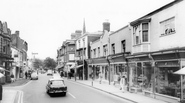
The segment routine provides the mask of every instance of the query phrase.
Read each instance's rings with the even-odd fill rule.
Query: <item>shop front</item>
[[[144,94],[144,95],[163,100],[168,101],[172,101],[175,103],[177,103],[180,99],[182,95],[184,99],[185,98],[184,85],[181,85],[185,83],[183,77],[181,81],[180,75],[174,74],[174,72],[180,69],[185,66],[185,51],[181,52],[176,50],[170,50],[168,51],[161,51],[143,54],[141,55],[135,55],[129,56],[127,57],[129,64],[128,62],[129,70],[129,87],[130,87],[129,91],[132,92]]]
[[[110,81],[114,83],[115,85],[116,83],[119,84],[120,76],[124,75],[126,78],[126,83],[128,82],[128,78],[126,77],[128,77],[128,73],[127,62],[125,56],[126,55],[128,54],[124,53],[126,54],[122,53],[118,53],[118,54],[111,55],[108,57],[110,64]]]
[[[152,66],[152,62],[151,58],[149,58],[148,54],[144,55],[140,55],[128,57],[129,63],[128,62],[129,70],[129,88],[130,92],[143,93],[141,92],[146,91],[153,92],[154,84],[154,67]]]
[[[91,61],[92,61],[90,65],[89,63],[89,67],[92,67],[92,71],[93,73],[92,72],[94,79],[99,79],[99,75],[101,74],[102,76],[102,80],[109,81],[109,71],[108,62],[106,58],[107,57],[102,57],[100,58],[92,58]]]

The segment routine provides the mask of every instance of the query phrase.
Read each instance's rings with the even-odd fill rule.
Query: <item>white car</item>
[[[32,79],[38,80],[38,76],[37,72],[34,72],[31,74],[31,78],[29,79],[34,80]]]
[[[53,75],[53,71],[52,70],[48,70],[47,73],[47,75],[51,75],[52,76]]]

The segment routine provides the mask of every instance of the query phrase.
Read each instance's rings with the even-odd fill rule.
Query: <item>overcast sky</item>
[[[38,53],[37,58],[45,59],[46,57],[50,57],[56,59],[57,54],[57,50],[62,44],[66,39],[70,39],[70,35],[77,30],[82,30],[83,26],[83,20],[85,17],[86,31],[91,32],[102,30],[102,23],[107,20],[111,23],[111,31],[117,30],[125,26],[130,22],[153,11],[166,4],[174,0],[0,0],[0,20],[7,23],[13,34],[16,30],[20,31],[20,37],[28,43],[28,54],[29,58],[33,58],[32,53]]]

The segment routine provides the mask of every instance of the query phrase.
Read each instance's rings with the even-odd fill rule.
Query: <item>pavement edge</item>
[[[135,101],[134,101],[130,99],[126,98],[123,97],[112,93],[98,88],[93,86],[82,83],[81,83],[77,81],[70,80],[70,81],[84,85],[98,90],[102,91],[115,96],[126,100],[134,103],[139,103]],[[69,80],[69,79],[68,78],[68,80]]]

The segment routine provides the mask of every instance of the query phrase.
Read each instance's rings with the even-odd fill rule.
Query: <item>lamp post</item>
[[[84,52],[85,42],[85,38],[83,38],[83,51],[82,56],[83,60],[82,58],[83,62],[83,69],[82,73],[83,71],[82,77],[83,75],[83,80],[85,80],[84,76],[85,78],[84,73],[84,57],[85,53]]]
[[[77,58],[76,54],[76,50],[77,46],[76,44],[77,44],[75,39],[75,57],[74,55],[75,63],[75,82],[76,80],[76,76],[77,72],[76,68],[77,70],[76,65],[76,56]]]

